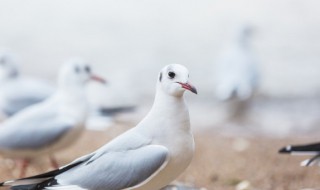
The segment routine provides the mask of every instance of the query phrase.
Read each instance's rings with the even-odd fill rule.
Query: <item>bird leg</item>
[[[313,165],[313,162],[320,158],[320,155],[319,154],[315,156],[308,160],[306,164],[305,165],[305,166],[309,166]]]
[[[29,167],[29,162],[31,162],[27,159],[22,159],[20,163],[21,163],[20,172],[19,178],[21,178],[25,177],[26,172],[28,165]]]
[[[52,155],[50,155],[49,158],[51,166],[52,167],[55,169],[58,169],[59,167],[59,165],[56,160],[54,156]]]

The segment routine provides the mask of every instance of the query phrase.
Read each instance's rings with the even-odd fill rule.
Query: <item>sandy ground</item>
[[[308,137],[290,138],[283,139],[267,137],[239,137],[222,135],[216,130],[206,130],[208,131],[195,133],[196,150],[194,159],[190,166],[179,179],[179,181],[195,185],[199,187],[204,187],[210,190],[231,190],[236,189],[236,185],[240,182],[247,180],[251,185],[250,189],[269,190],[288,190],[320,187],[319,176],[319,169],[316,167],[305,168],[298,165],[305,157],[294,157],[276,154],[279,148],[290,143],[304,143],[317,139]],[[66,164],[81,155],[91,152],[122,132],[128,129],[131,124],[118,124],[111,127],[104,132],[89,131],[85,132],[82,138],[73,146],[55,155],[61,165]],[[1,158],[0,171],[0,181],[6,180],[17,177],[18,171],[11,162],[5,159]],[[43,157],[34,162],[28,171],[28,176],[49,170],[49,161]]]

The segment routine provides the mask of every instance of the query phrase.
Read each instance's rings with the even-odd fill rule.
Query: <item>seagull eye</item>
[[[170,79],[172,79],[177,75],[173,72],[168,72],[168,75]]]
[[[88,74],[89,73],[91,72],[91,68],[89,66],[85,66],[85,70]]]

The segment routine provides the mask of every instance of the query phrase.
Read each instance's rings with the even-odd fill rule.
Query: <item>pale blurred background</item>
[[[218,56],[225,44],[230,43],[233,37],[235,29],[243,23],[252,25],[254,29],[254,34],[251,41],[252,47],[258,60],[261,77],[258,94],[265,97],[278,99],[291,102],[297,99],[300,104],[293,107],[297,114],[291,112],[293,119],[302,115],[308,117],[300,120],[301,125],[312,125],[319,113],[320,81],[320,16],[318,9],[320,2],[313,0],[304,1],[300,0],[285,0],[280,2],[275,0],[254,1],[250,0],[232,1],[228,0],[222,1],[142,1],[105,1],[101,0],[91,2],[83,0],[55,1],[45,1],[41,0],[25,1],[0,1],[0,46],[8,48],[17,55],[23,73],[39,76],[53,80],[60,65],[67,59],[71,57],[82,57],[92,63],[110,82],[108,95],[103,97],[113,102],[124,102],[140,104],[145,100],[152,101],[156,75],[164,65],[172,63],[184,64],[190,69],[191,79],[199,91],[198,97],[192,97],[189,101],[197,101],[215,108],[214,103],[214,68]],[[287,116],[278,117],[287,132],[292,124]],[[211,118],[210,122],[216,122],[215,115],[205,114]],[[288,113],[285,109],[280,111],[279,115]],[[264,105],[270,109],[280,110]],[[292,106],[287,109],[292,110]]]
[[[70,57],[81,57],[91,62],[96,70],[108,79],[109,85],[103,95],[93,94],[107,104],[135,104],[138,109],[134,116],[128,116],[133,123],[139,121],[148,110],[152,103],[158,73],[165,64],[178,63],[187,66],[190,71],[190,79],[200,92],[197,96],[187,94],[192,124],[195,131],[218,129],[219,133],[233,134],[262,134],[274,137],[289,137],[293,135],[319,136],[320,112],[320,1],[314,0],[238,0],[204,0],[200,1],[138,0],[133,1],[115,0],[110,1],[98,0],[94,1],[80,0],[57,1],[40,0],[24,1],[20,0],[0,1],[0,47],[7,48],[16,54],[23,73],[46,78],[54,83],[59,66]],[[245,124],[224,124],[232,122],[224,119],[227,112],[214,96],[215,68],[220,53],[226,44],[232,43],[236,28],[243,24],[250,24],[254,31],[251,41],[252,49],[257,59],[260,75],[259,87],[250,107]],[[93,85],[94,92],[99,87]]]
[[[40,0],[24,1],[1,1],[0,12],[1,36],[0,40],[1,46],[10,48],[18,54],[24,71],[33,74],[53,78],[60,63],[70,56],[81,56],[88,59],[100,69],[109,78],[126,87],[137,81],[144,80],[144,92],[137,90],[132,92],[144,95],[153,92],[154,76],[163,65],[174,62],[184,64],[190,68],[194,82],[201,91],[202,96],[210,97],[212,83],[211,76],[214,59],[234,28],[240,23],[247,22],[252,24],[257,30],[253,40],[253,45],[260,61],[262,73],[264,77],[261,87],[261,93],[270,95],[285,96],[313,96],[320,93],[320,66],[319,62],[320,52],[320,16],[318,12],[319,2],[314,0],[285,0],[280,2],[275,0],[255,1],[248,0],[234,1],[174,1],[100,1],[89,2],[83,0],[65,1],[44,1]],[[136,78],[137,72],[141,76]]]

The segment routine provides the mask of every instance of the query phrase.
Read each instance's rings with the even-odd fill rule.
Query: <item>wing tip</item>
[[[0,187],[7,186],[9,185],[7,184],[13,183],[16,181],[14,180],[8,180],[10,181],[5,181],[0,183]]]
[[[292,152],[292,146],[290,145],[287,146],[282,148],[278,151],[278,153],[287,154]]]

